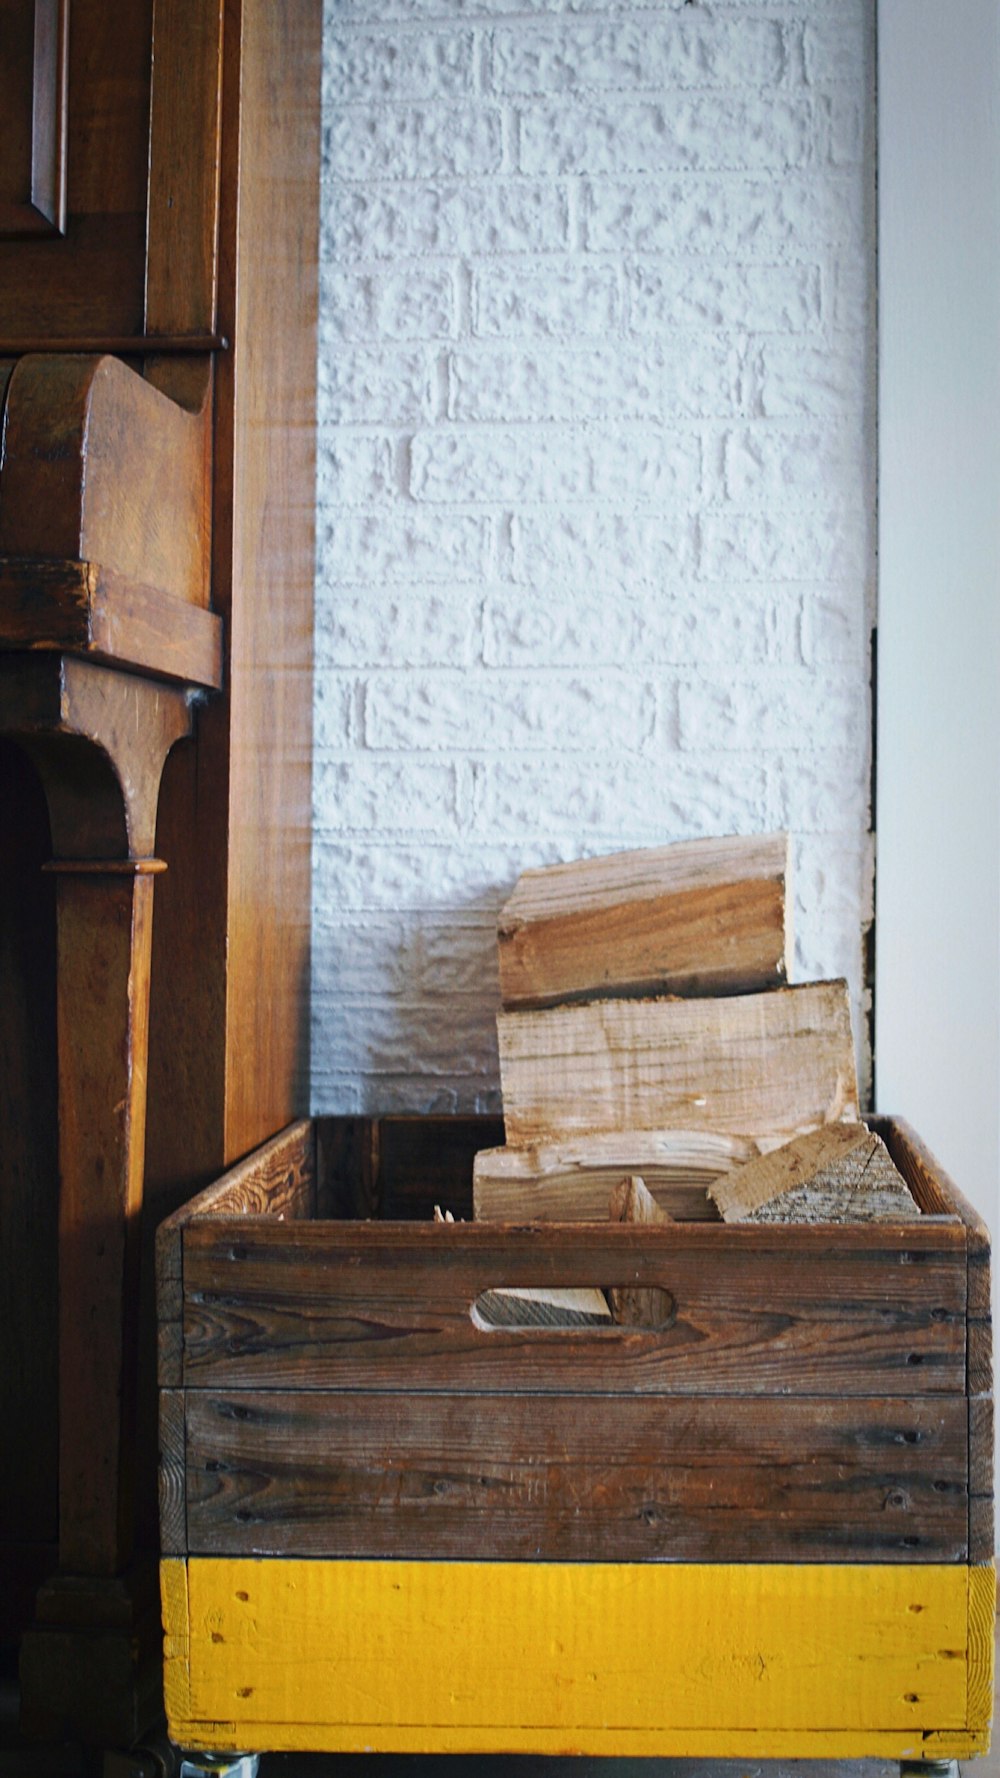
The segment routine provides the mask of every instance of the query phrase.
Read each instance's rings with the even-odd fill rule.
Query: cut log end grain
[[[537,1008],[594,997],[667,993],[701,995],[746,993],[786,983],[792,948],[788,834],[701,840],[595,858],[524,873],[497,920],[501,997],[505,1008]]]
[[[861,1222],[911,1220],[922,1213],[880,1138],[860,1123],[842,1123],[814,1131],[738,1168],[709,1186],[709,1194],[727,1222]]]

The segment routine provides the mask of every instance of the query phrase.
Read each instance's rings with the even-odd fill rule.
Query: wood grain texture
[[[666,1327],[672,1322],[676,1307],[673,1297],[664,1290],[613,1287],[607,1294],[613,1318],[618,1325],[652,1328]],[[654,1225],[672,1221],[670,1214],[660,1207],[638,1175],[627,1175],[612,1189],[609,1200],[609,1215],[613,1222]]]
[[[216,325],[219,205],[221,165],[223,0],[153,0],[153,70],[151,102],[145,321],[147,334],[213,334]]]
[[[992,1395],[970,1397],[968,1403],[969,1425],[969,1539],[970,1561],[983,1562],[992,1560],[994,1551],[994,1404]]]
[[[582,1400],[576,1395],[370,1395],[356,1392],[232,1393],[192,1390],[187,1397],[188,1548],[191,1554],[595,1561],[965,1561],[968,1519],[965,1405],[961,1399],[682,1399],[670,1403],[624,1396]]]
[[[53,196],[57,222],[60,183],[65,176],[66,198],[65,234],[39,232],[34,239],[0,239],[0,333],[12,338],[40,335],[54,343],[66,335],[127,334],[141,328],[149,126],[151,0],[136,0],[126,8],[109,8],[100,0],[72,0],[70,9],[42,0],[36,11],[48,12],[55,29],[52,50],[38,57],[28,37],[29,57],[41,72],[46,63],[54,77],[35,82],[33,67],[18,69],[16,54],[5,38],[4,99],[10,99],[12,86],[28,105],[25,121],[37,125],[49,141],[42,155],[29,142],[34,174]],[[72,15],[65,86],[65,120],[59,102],[59,64],[67,9]],[[0,144],[3,167],[17,179],[25,154],[4,139]],[[17,0],[5,10],[5,25],[18,13],[27,21],[36,6]],[[20,180],[20,199],[29,196],[28,180]],[[35,110],[33,87],[44,102]],[[11,118],[14,108],[5,103],[4,113]]]
[[[205,451],[209,416],[189,413],[113,357],[64,356],[54,353],[19,359],[7,392],[3,499],[0,509],[0,553],[12,556],[95,562],[132,582],[198,606],[207,605],[209,596],[209,548]]]
[[[273,1224],[267,1219],[206,1222],[196,1218],[184,1228],[184,1381],[196,1387],[311,1387],[501,1389],[576,1389],[582,1392],[698,1393],[911,1394],[919,1375],[920,1393],[965,1393],[965,1253],[962,1227],[948,1221],[865,1227],[775,1229],[679,1223],[661,1228],[587,1225],[520,1228],[487,1224]],[[480,1293],[498,1286],[552,1288],[632,1286],[668,1289],[676,1304],[676,1321],[664,1332],[619,1329],[485,1331],[475,1325],[473,1306]]]
[[[222,681],[222,622],[215,614],[147,585],[132,582],[113,571],[93,562],[0,556],[0,650],[75,650],[104,662],[144,670],[163,678],[205,688],[218,688]]]
[[[839,1123],[826,1125],[737,1168],[708,1187],[710,1196],[726,1222],[802,1221],[821,1222],[911,1220],[922,1214],[880,1137],[862,1124]]]
[[[537,1008],[595,995],[744,993],[786,983],[791,950],[788,835],[698,840],[524,872],[497,919],[501,997],[504,1008]]]
[[[991,1239],[989,1229],[979,1212],[968,1201],[912,1127],[901,1118],[873,1119],[868,1120],[881,1134],[922,1209],[933,1212],[946,1205],[961,1219],[966,1229],[968,1276],[967,1391],[970,1397],[990,1395],[993,1390]]]
[[[500,1013],[497,1020],[504,1115],[508,1142],[513,1145],[601,1130],[687,1128],[786,1139],[837,1119],[858,1121],[857,1085],[846,983],[829,982],[725,999],[605,1001],[527,1013]]]
[[[59,235],[65,229],[68,17],[68,0],[17,0],[5,8],[4,54],[0,70],[0,167],[4,176],[0,188],[0,238]]]
[[[57,1003],[60,1102],[59,1291],[60,1561],[70,1573],[120,1573],[131,1547],[132,1443],[134,1435],[138,1209],[141,1204],[153,877],[60,876],[57,883],[58,966]]]
[[[213,586],[228,626],[230,684],[227,811],[229,920],[226,965],[226,1162],[244,1153],[306,1108],[309,1039],[308,1004],[311,887],[312,605],[314,570],[315,418],[321,12],[315,1],[226,0],[222,99],[234,126],[223,133],[218,324],[233,346],[218,362]]]
[[[435,1751],[636,1754],[714,1753],[743,1757],[805,1753],[921,1757],[982,1744],[989,1714],[977,1686],[969,1712],[969,1571],[961,1565],[637,1564],[262,1561],[200,1558],[177,1566],[185,1576],[164,1586],[168,1642],[167,1711],[172,1737],[198,1746]],[[306,1635],[311,1659],[300,1658]]]
[[[186,1503],[185,1400],[183,1390],[161,1389],[159,1397],[159,1447],[158,1486],[160,1543],[164,1555],[184,1555],[188,1547]]]
[[[481,1221],[602,1221],[606,1215],[609,1189],[625,1174],[638,1173],[655,1199],[674,1219],[713,1221],[719,1216],[706,1187],[731,1167],[751,1160],[758,1151],[757,1142],[710,1131],[665,1130],[609,1132],[562,1142],[533,1144],[526,1147],[485,1149],[475,1154],[473,1170],[474,1215]]]

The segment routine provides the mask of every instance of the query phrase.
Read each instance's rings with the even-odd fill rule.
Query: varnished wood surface
[[[153,0],[153,78],[151,104],[145,322],[148,333],[213,334],[216,325],[222,106],[223,0]]]
[[[184,1231],[184,1382],[201,1387],[499,1388],[696,1393],[701,1391],[912,1394],[918,1375],[921,1393],[965,1392],[965,1252],[962,1225],[948,1221],[865,1228],[772,1230],[691,1223],[654,1228],[575,1226],[274,1224],[263,1218],[189,1224]],[[473,1306],[480,1293],[501,1286],[605,1288],[615,1286],[661,1287],[674,1297],[677,1317],[666,1331],[483,1329],[475,1323]]]
[[[0,1640],[10,1641],[29,1592],[44,1576],[45,1563],[54,1566],[58,1525],[57,1362],[58,1340],[57,1230],[58,1200],[55,1004],[55,885],[40,873],[52,850],[43,788],[29,759],[10,741],[0,737],[0,830],[3,867],[0,871],[0,1326],[3,1330],[3,1360],[0,1371]]]
[[[186,1392],[187,1537],[190,1554],[600,1561],[965,1561],[968,1523],[965,1405],[962,1399],[687,1399],[664,1402],[621,1395],[581,1401],[578,1396],[329,1394],[316,1390],[274,1394]]]
[[[0,650],[77,650],[105,663],[146,670],[166,679],[204,688],[218,688],[222,682],[222,622],[216,614],[153,587],[135,583],[97,563],[0,556]]]
[[[61,233],[65,225],[68,28],[69,0],[15,0],[5,10],[4,52],[0,72],[0,238]]]
[[[101,0],[72,0],[68,50],[65,147],[66,236],[0,241],[0,335],[129,334],[141,327],[149,124],[151,0],[131,0],[127,7],[109,7]],[[47,132],[51,146],[46,184],[57,187],[59,109],[54,110]],[[27,82],[24,71],[14,71],[19,104],[27,100],[31,119],[35,81]],[[35,8],[21,0],[7,11],[31,16]],[[45,81],[51,104],[58,107],[58,82]],[[21,169],[4,154],[4,165],[16,176]],[[52,0],[43,0],[43,7],[55,12]]]
[[[512,1146],[597,1131],[679,1127],[786,1140],[826,1122],[859,1117],[854,1054],[846,983],[833,981],[728,998],[607,1000],[531,1012],[500,1012],[497,1023],[506,1137]]]
[[[8,385],[0,528],[0,554],[93,562],[138,585],[202,607],[208,603],[209,538],[205,455],[208,417],[188,412],[114,357],[91,358],[54,353],[19,359]]]
[[[572,999],[621,994],[730,994],[761,990],[787,982],[791,945],[788,835],[780,834],[690,841],[524,872],[498,917],[498,949],[501,996],[505,1009],[551,1006]]]

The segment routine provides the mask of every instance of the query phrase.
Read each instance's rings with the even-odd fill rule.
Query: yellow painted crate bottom
[[[593,1753],[619,1755],[953,1758],[987,1750],[992,1703],[995,1575],[993,1566],[565,1564],[203,1558],[162,1561],[168,1725],[175,1742],[207,1750]]]

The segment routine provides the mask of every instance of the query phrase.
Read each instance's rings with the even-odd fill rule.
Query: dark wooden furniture
[[[994,1584],[988,1238],[982,1222],[904,1123],[874,1119],[924,1212],[917,1222],[852,1225],[435,1225],[433,1204],[469,1215],[472,1153],[498,1137],[489,1120],[321,1120],[292,1127],[167,1221],[158,1235],[164,1596],[172,1651],[167,1701],[175,1734],[195,1745],[334,1749],[709,1752],[948,1755],[981,1750],[990,1715]],[[718,1696],[698,1715],[696,1673],[682,1684],[679,1654],[657,1694],[635,1703],[643,1636],[608,1634],[611,1715],[598,1733],[575,1625],[588,1616],[596,1567],[683,1566],[677,1598],[701,1576],[703,1610],[748,1609],[747,1644],[723,1658],[728,1632],[720,1620],[708,1658]],[[536,1696],[529,1660],[508,1676],[513,1703],[488,1697],[489,1655],[441,1658],[431,1679],[409,1651],[437,1626],[445,1650],[464,1613],[489,1615],[490,1589],[509,1585],[494,1565],[514,1564],[531,1609],[548,1610],[548,1564],[575,1564],[552,1695]],[[486,1295],[498,1286],[657,1286],[673,1307],[660,1329],[492,1325]],[[818,1667],[808,1639],[830,1636],[829,1717],[798,1716],[779,1700],[785,1675],[801,1657],[800,1705]],[[758,1609],[752,1567],[803,1616],[804,1654],[776,1605]],[[668,1648],[701,1631],[668,1623],[672,1581],[652,1586]],[[760,1654],[774,1677],[746,1696],[725,1663],[749,1671]],[[883,1679],[865,1677],[867,1637],[879,1646]],[[357,1614],[337,1655],[337,1629],[350,1605]],[[384,1598],[390,1568],[406,1605]]]
[[[163,1215],[300,1111],[306,1073],[310,813],[311,643],[320,14],[317,0],[146,0],[118,9],[94,0],[11,0],[4,15],[11,53],[0,64],[0,379],[6,441],[0,483],[0,963],[0,1300],[6,1356],[0,1387],[0,1633],[20,1640],[24,1728],[126,1745],[154,1711],[158,1684],[152,1232]]]

